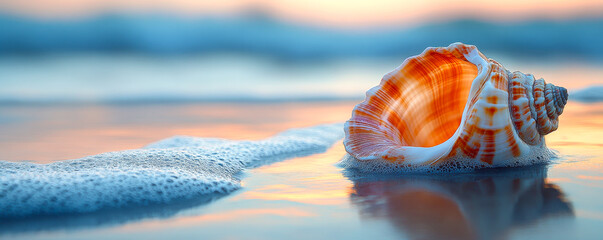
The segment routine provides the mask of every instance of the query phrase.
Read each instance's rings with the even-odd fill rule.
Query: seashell
[[[562,112],[568,97],[567,90],[548,83],[529,74],[508,71],[501,64],[484,56],[475,46],[455,43],[447,47],[427,48],[422,54],[406,59],[403,64],[383,77],[380,85],[369,90],[364,101],[354,108],[351,119],[346,121],[344,147],[353,158],[344,159],[343,165],[370,171],[420,170],[425,171],[465,171],[478,168],[528,165],[548,160],[553,154],[546,146],[543,136],[557,129],[559,116]]]

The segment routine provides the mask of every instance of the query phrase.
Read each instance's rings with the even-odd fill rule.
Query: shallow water
[[[570,101],[562,116],[559,130],[547,136],[547,145],[561,155],[549,165],[518,169],[487,171],[450,177],[442,176],[365,176],[341,169],[335,164],[346,154],[340,141],[325,153],[287,160],[247,171],[242,177],[242,188],[228,195],[216,195],[164,205],[155,205],[85,214],[0,221],[0,237],[8,239],[163,239],[169,238],[234,239],[305,239],[309,238],[390,239],[599,239],[603,231],[603,204],[602,199],[603,177],[603,103],[586,104]],[[163,138],[181,134],[238,139],[260,139],[289,128],[344,121],[356,102],[314,102],[310,103],[209,103],[203,104],[141,105],[0,106],[0,131],[7,134],[0,135],[0,159],[16,161],[29,160],[43,163],[141,146]]]

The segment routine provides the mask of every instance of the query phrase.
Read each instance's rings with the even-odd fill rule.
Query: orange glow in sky
[[[440,0],[407,1],[391,0],[376,0],[372,1],[356,0],[335,0],[331,1],[315,0],[239,0],[217,1],[179,0],[162,1],[154,0],[64,0],[59,4],[54,0],[31,0],[9,1],[0,1],[0,11],[30,15],[38,17],[76,17],[108,12],[144,13],[153,12],[166,12],[189,16],[195,16],[211,14],[224,15],[255,11],[263,12],[285,20],[321,25],[344,26],[351,27],[381,25],[410,25],[422,22],[453,18],[468,18],[473,17],[509,21],[543,17],[548,18],[568,18],[587,15],[603,15],[603,1],[597,0],[576,0],[572,1],[562,0],[517,0],[495,1],[471,0],[456,1]]]

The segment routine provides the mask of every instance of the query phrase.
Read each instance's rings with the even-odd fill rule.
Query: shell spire
[[[548,159],[552,154],[546,147],[543,136],[557,129],[560,115],[567,101],[567,89],[546,83],[543,79],[535,79],[532,75],[509,71],[496,61],[486,58],[475,46],[455,43],[445,48],[428,48],[420,55],[408,58],[397,68],[383,77],[380,85],[368,91],[365,101],[357,105],[345,126],[346,137],[344,141],[345,149],[353,158],[344,159],[344,165],[370,171],[393,171],[397,169],[435,171],[461,171],[475,168],[526,165]]]
[[[518,131],[518,134],[524,142],[533,145],[540,143],[541,137],[557,129],[558,125],[558,118],[567,102],[568,94],[566,89],[546,82],[542,79],[536,79],[531,75],[526,75],[520,72],[514,72],[510,80],[509,89],[509,101],[511,108],[511,115],[515,127]]]

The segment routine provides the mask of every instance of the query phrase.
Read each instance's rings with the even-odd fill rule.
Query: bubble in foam
[[[241,187],[238,173],[247,168],[259,166],[292,157],[324,151],[336,141],[343,137],[342,124],[332,124],[298,129],[291,129],[267,139],[256,141],[241,141],[188,137],[174,137],[151,144],[141,149],[105,153],[78,159],[45,164],[0,161],[0,218],[23,217],[34,215],[93,212],[102,209],[167,203],[180,199],[190,199],[200,196],[216,193],[222,194],[231,192]]]
[[[351,169],[361,173],[382,173],[386,174],[409,173],[465,173],[474,171],[478,169],[506,167],[522,167],[534,165],[545,164],[551,159],[557,156],[552,150],[548,148],[543,142],[541,145],[530,147],[529,153],[517,158],[510,158],[505,161],[501,160],[492,165],[466,157],[453,157],[443,163],[419,165],[415,164],[408,164],[403,161],[395,162],[383,159],[367,160],[359,160],[348,154],[347,154],[339,161],[337,165],[342,168]]]

